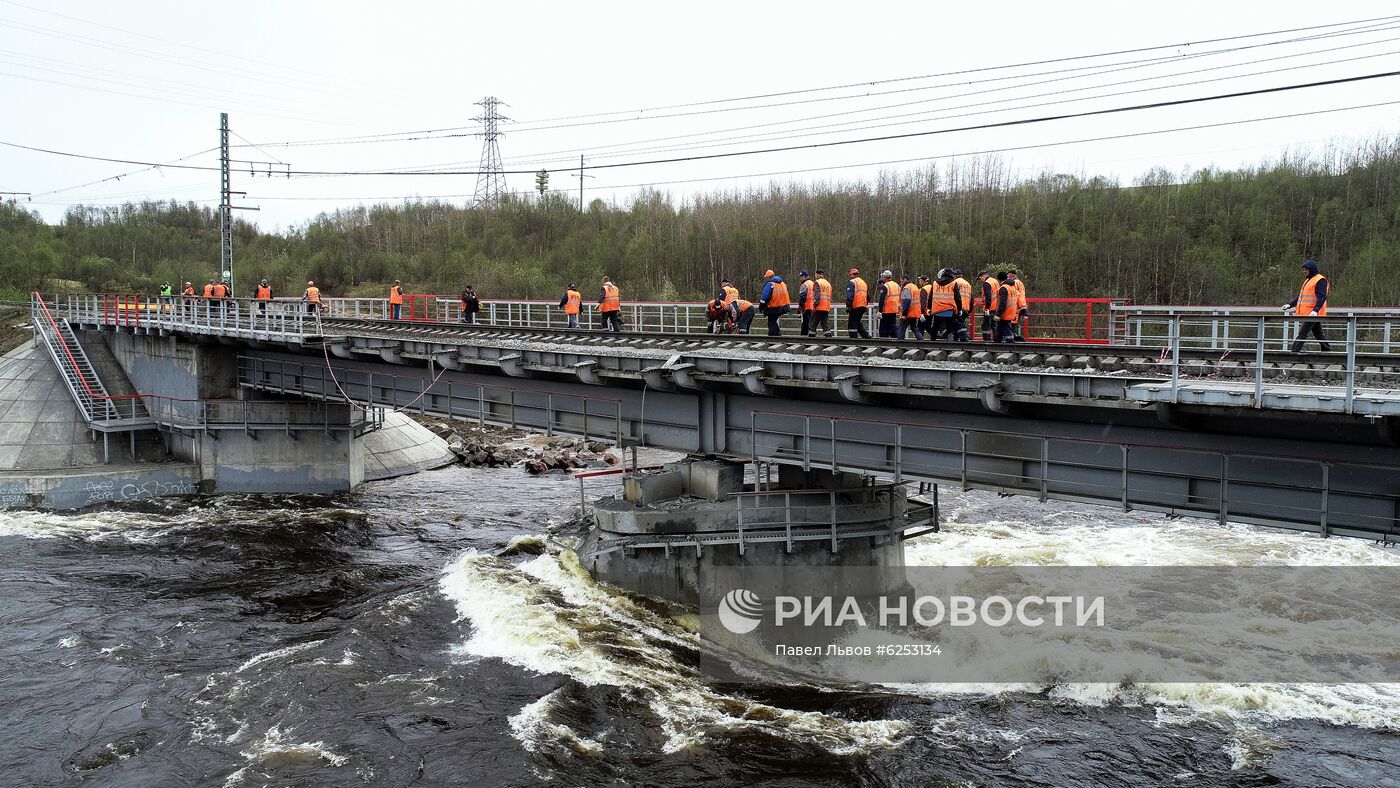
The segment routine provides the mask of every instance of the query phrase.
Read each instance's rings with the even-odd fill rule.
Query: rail
[[[1108,344],[1115,333],[1110,308],[1115,301],[1107,298],[1030,298],[1026,331],[1028,341],[1085,344]],[[709,334],[711,325],[704,302],[640,302],[624,302],[621,321],[627,331],[654,333]],[[481,299],[480,309],[471,322],[504,327],[559,329],[568,328],[568,319],[556,301]],[[464,323],[462,303],[458,297],[429,294],[407,294],[400,318],[406,321]],[[325,316],[354,319],[387,320],[392,317],[387,299],[373,298],[324,298]],[[843,304],[833,303],[828,323],[837,335],[846,333],[847,311]],[[968,327],[974,339],[980,340],[979,328],[983,309],[981,298],[975,300]],[[783,319],[783,329],[792,334],[799,329],[800,312],[793,312]],[[578,318],[585,329],[598,318],[586,303]],[[874,336],[878,329],[879,313],[869,313],[867,330]],[[755,319],[754,333],[762,333],[766,330],[762,316]]]

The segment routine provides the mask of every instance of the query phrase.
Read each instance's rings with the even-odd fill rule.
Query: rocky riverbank
[[[520,467],[534,475],[554,470],[567,471],[612,467],[620,464],[620,456],[608,443],[563,436],[547,437],[501,427],[483,427],[432,417],[414,416],[416,420],[443,439],[462,465],[469,467]]]

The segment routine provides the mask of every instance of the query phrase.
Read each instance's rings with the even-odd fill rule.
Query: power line
[[[165,167],[169,167],[176,163],[217,150],[216,146],[160,164],[143,167],[139,169],[110,176],[80,184],[47,191],[32,195],[36,197],[43,197],[113,181],[118,181],[124,178]]]
[[[699,101],[645,108],[549,118],[514,124],[515,131],[534,131],[543,129],[527,128],[530,124],[608,116],[757,100],[851,88],[963,75],[1079,61],[1287,34],[1400,19],[1400,14],[1365,19],[1275,30],[1271,31],[1096,53],[911,76],[899,77],[777,92]],[[373,134],[259,143],[269,147],[276,145],[282,146],[356,144],[365,141],[398,141],[385,138],[413,135],[424,135],[464,131],[472,128],[463,126],[421,129]],[[1299,39],[1258,45],[1268,46],[1305,40]],[[1200,53],[1183,56],[1191,59],[1216,53]],[[1167,62],[1180,58],[1172,56],[1152,59]],[[1217,51],[1226,53],[1254,47],[1242,47]],[[1001,79],[1021,79],[1032,74],[997,78]],[[867,96],[837,97],[839,98],[863,98]],[[1084,70],[1103,66],[1085,66]],[[579,150],[567,151],[576,154]]]
[[[78,22],[84,24],[193,50],[226,58],[233,58],[247,62],[270,66],[280,72],[295,71],[325,80],[327,84],[343,89],[338,77],[299,68],[292,68],[282,64],[277,64],[232,53],[195,46],[178,40],[168,39],[69,15],[9,0],[0,0],[5,4],[35,12]]]
[[[899,159],[762,172],[739,173],[695,178],[613,185],[604,188],[615,190],[619,189],[813,173],[829,171],[925,162],[1092,143],[1226,127],[1400,105],[1400,100],[1333,108],[1135,132],[1131,132],[1041,143],[1035,143]],[[452,199],[471,197],[471,194],[437,194],[431,195],[329,196],[279,196],[261,195],[253,199],[276,201],[339,201]],[[513,192],[524,197],[531,192]]]
[[[583,170],[599,170],[740,157],[801,150],[817,149],[932,136],[971,131],[1039,124],[1055,121],[1109,115],[1288,92],[1319,87],[1358,83],[1400,75],[1400,70],[1212,95],[1147,103],[1111,108],[1011,120],[960,127],[789,146],[638,161],[585,165]],[[390,170],[372,171],[347,171],[296,170],[288,168],[287,174],[302,176],[448,176],[481,175],[486,170],[411,172]],[[1,141],[0,145],[53,155],[134,165],[154,166],[214,172],[218,169],[193,165],[159,165],[153,162],[78,154]],[[534,174],[534,170],[501,170],[499,174]]]
[[[1279,73],[1286,71],[1334,65],[1396,54],[1400,52],[1390,51],[1371,55],[1339,59],[1202,80],[1107,93],[1084,97],[1053,100],[994,109],[982,109],[966,113],[930,115],[951,110],[986,107],[990,105],[1023,101],[1028,98],[1062,95],[1086,90],[1132,84],[1175,76],[1183,76],[1301,56],[1295,54],[1224,66],[1219,66],[1179,73],[1068,89],[1029,96],[978,102],[915,113],[908,113],[827,124],[676,145],[633,149],[596,154],[596,158],[610,158],[619,156],[734,145],[756,140],[773,141],[908,125],[930,121],[967,117],[1129,95]],[[546,164],[571,160],[572,156],[546,159],[532,159],[531,164]],[[1398,41],[1400,37],[1382,41],[1336,48],[1331,51]],[[897,122],[857,126],[879,120],[892,120]],[[951,98],[977,94],[962,94]]]
[[[1171,107],[1287,92],[1311,88],[1363,82],[1400,75],[1400,70],[1364,75],[1181,99],[1170,100],[1119,107],[1011,120],[950,128],[759,149],[625,162],[586,165],[583,170],[595,170],[688,162],[834,147],[1018,126]],[[402,176],[463,175],[480,174],[472,171],[437,170],[422,172],[407,172],[394,170],[362,171],[327,171],[303,170],[292,171],[292,175],[365,175]],[[534,170],[505,170],[505,174],[533,174]]]
[[[1364,19],[1215,38],[1065,57],[912,76],[901,77],[809,88],[683,103],[646,108],[550,118],[521,123],[537,123],[674,109],[725,103],[759,100],[834,90],[987,72],[992,71],[1046,65],[1107,57],[1263,37],[1389,20],[1400,19],[1398,14]]]

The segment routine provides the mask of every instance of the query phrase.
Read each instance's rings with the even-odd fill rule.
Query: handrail
[[[245,410],[253,404],[246,400],[231,398],[191,398],[160,394],[142,393],[115,395],[95,392],[83,372],[54,317],[40,294],[36,291],[32,295],[32,304],[37,303],[53,331],[53,336],[60,346],[71,365],[74,375],[89,398],[95,401],[105,401],[108,405],[108,412],[112,414],[102,420],[121,418],[120,412],[113,403],[124,400],[139,400],[147,406],[147,414],[157,423],[174,424],[173,418],[161,423],[148,401],[175,403],[198,403],[200,407],[200,425],[218,423],[232,423],[236,422],[208,418],[209,406],[224,403],[239,403]],[[294,426],[301,426],[325,423],[323,419],[319,421],[285,422]],[[315,407],[325,407],[319,403],[306,403]],[[173,403],[168,409],[173,413],[175,409]],[[355,426],[353,419],[348,426]],[[268,403],[283,405],[290,403]]]

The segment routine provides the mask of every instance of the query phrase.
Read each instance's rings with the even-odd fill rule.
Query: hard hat
[[[397,285],[400,284],[400,280],[396,280],[398,279],[394,280],[393,284]]]
[[[775,276],[775,272],[771,269],[769,269],[764,272],[763,277],[768,278]]]
[[[268,279],[264,278],[260,280],[260,284],[265,285],[269,284],[268,283]]]
[[[951,275],[950,269],[946,268],[941,268],[937,274],[937,278],[941,279]]]
[[[893,276],[891,271],[887,269],[887,270],[882,271],[882,276],[885,277],[891,277]]]
[[[307,284],[308,286],[312,286],[314,285],[314,281],[310,280],[308,280]]]
[[[799,272],[799,276],[810,276],[810,272],[804,269]]]

